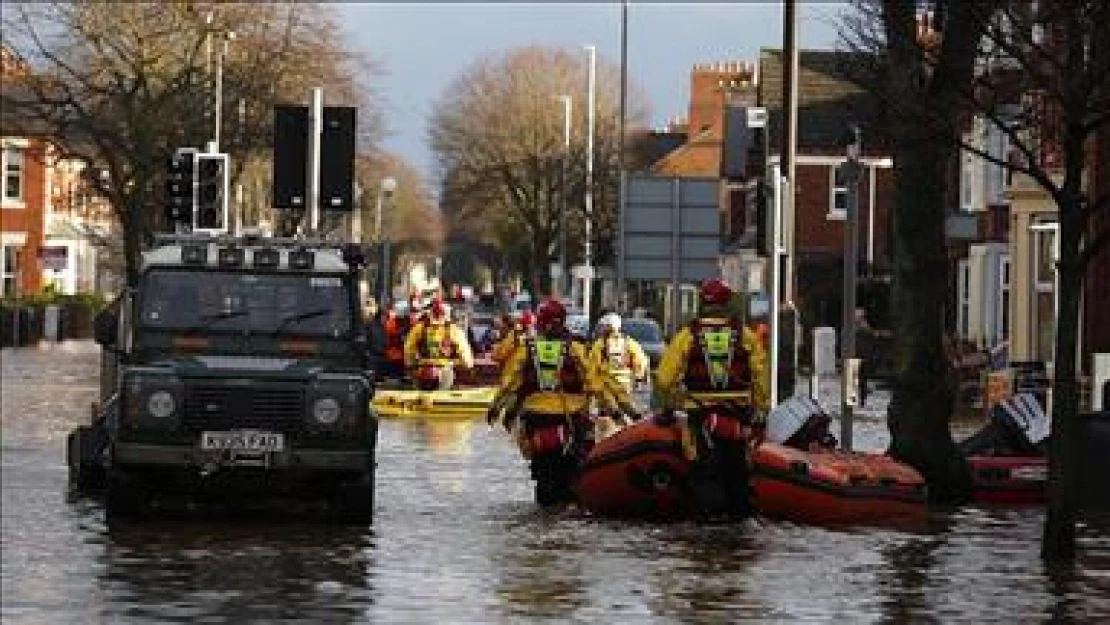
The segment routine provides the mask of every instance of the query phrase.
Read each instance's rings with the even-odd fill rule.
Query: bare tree
[[[545,293],[550,287],[546,268],[558,255],[561,207],[567,205],[566,227],[570,259],[580,258],[584,229],[586,142],[587,64],[585,53],[556,48],[526,47],[487,57],[473,64],[455,80],[436,104],[429,135],[440,172],[444,208],[452,217],[451,224],[468,229],[471,240],[492,245],[524,276],[531,288]],[[619,68],[599,62],[596,97],[595,192],[592,238],[600,253],[609,248],[616,203],[616,172],[619,118]],[[570,150],[564,148],[564,115],[560,95],[571,95],[574,120]],[[629,117],[635,124],[647,116],[642,106],[634,106]],[[635,91],[631,101],[640,103],[644,99]]]
[[[382,233],[388,235],[400,251],[409,250],[424,253],[438,253],[442,248],[444,236],[443,218],[433,197],[427,182],[417,169],[398,155],[383,151],[359,157],[356,162],[356,179],[363,190],[358,209],[362,220],[363,239],[370,240],[376,236],[378,196],[384,177],[395,178],[397,187],[390,202],[383,202],[381,219]]]
[[[1079,394],[1076,366],[1081,293],[1090,262],[1110,238],[1110,196],[1104,195],[1087,179],[1095,164],[1094,142],[1110,135],[1110,5],[1102,0],[931,2],[931,28],[914,22],[914,3],[909,0],[864,2],[852,29],[855,42],[868,44],[888,66],[888,83],[877,82],[878,90],[894,96],[887,102],[895,117],[907,123],[896,125],[896,140],[903,140],[916,127],[919,141],[910,156],[927,153],[930,140],[944,151],[929,156],[951,162],[953,148],[966,150],[1006,168],[1040,187],[1057,209],[1060,256],[1056,268],[1059,285],[1053,380],[1053,432],[1050,457],[1049,503],[1042,554],[1049,559],[1069,559],[1074,556],[1076,503],[1075,463]],[[1009,154],[997,154],[968,139],[964,131],[971,117],[980,117],[1008,138]],[[901,189],[930,178],[924,163],[912,161],[914,169],[902,170],[896,157],[897,187]],[[914,415],[912,402],[899,401],[897,392],[891,415],[892,431],[908,406]],[[932,233],[942,224],[943,216],[934,205],[924,225]],[[935,256],[944,242],[931,239],[926,250],[911,248],[911,260],[919,260],[916,251]],[[932,86],[933,92],[885,90],[902,79],[903,87]],[[900,195],[899,211],[914,202]],[[945,100],[920,97],[943,92]],[[883,24],[882,31],[869,38],[860,34],[876,34],[875,24]],[[938,282],[934,273],[926,281]]]
[[[224,130],[220,145],[241,163],[271,142],[272,106],[279,101],[300,100],[310,86],[325,86],[338,101],[364,106],[370,100],[362,81],[373,66],[343,46],[339,28],[328,7],[312,4],[269,5],[179,2],[167,3],[107,3],[87,1],[45,2],[6,6],[3,19],[5,42],[23,65],[19,75],[6,76],[2,102],[7,126],[21,127],[58,145],[70,156],[86,159],[98,190],[108,198],[122,227],[129,282],[137,276],[139,251],[161,220],[165,162],[178,146],[201,146],[213,135],[211,68],[222,49],[221,36],[232,31],[237,39],[224,63]],[[372,109],[363,118],[363,128],[381,128]]]
[[[871,121],[888,135],[894,158],[893,257],[893,285],[892,318],[894,323],[896,380],[888,417],[892,438],[890,453],[918,468],[929,482],[931,496],[940,501],[959,501],[968,495],[971,479],[966,462],[952,440],[949,425],[955,392],[944,347],[943,313],[947,284],[947,254],[944,229],[949,189],[954,188],[949,165],[958,156],[958,146],[951,138],[958,136],[961,122],[960,95],[971,82],[981,30],[977,23],[968,19],[971,3],[957,2],[939,12],[938,23],[945,36],[939,40],[920,36],[916,0],[859,0],[846,19],[841,33],[851,48],[871,55],[853,55],[855,63],[845,71],[881,100],[885,116]]]

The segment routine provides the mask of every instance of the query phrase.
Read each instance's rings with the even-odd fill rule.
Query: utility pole
[[[309,157],[307,161],[307,208],[309,219],[308,223],[310,231],[313,235],[318,234],[320,215],[320,167],[321,145],[323,122],[324,97],[322,88],[313,88],[309,116],[309,126],[308,141]]]
[[[797,11],[797,0],[784,0],[783,44],[782,63],[783,76],[782,95],[782,128],[779,173],[772,182],[777,196],[776,205],[782,214],[776,220],[778,232],[773,243],[771,278],[779,283],[775,287],[780,293],[779,300],[772,305],[771,349],[777,352],[782,345],[783,324],[780,318],[783,304],[792,304],[796,301],[795,288],[795,271],[796,257],[795,234],[796,158],[798,98],[798,73],[799,59],[797,43],[798,26]],[[799,337],[796,309],[787,321],[791,324],[786,330],[791,338],[788,345],[789,353],[779,355],[775,360],[777,366],[785,357],[784,377],[775,375],[777,387],[771,396],[775,398],[793,394],[797,366]],[[783,248],[781,255],[779,249],[780,240]]]
[[[591,315],[591,302],[593,279],[592,239],[593,199],[594,192],[593,187],[594,147],[596,95],[596,46],[589,45],[585,47],[589,53],[588,102],[587,123],[588,127],[586,164],[585,229],[584,254],[584,266],[583,311],[589,319]]]
[[[618,168],[619,188],[617,224],[619,249],[617,256],[616,281],[616,302],[618,310],[622,311],[626,308],[625,287],[624,248],[624,215],[627,189],[626,178],[626,165],[625,154],[626,148],[627,84],[627,48],[628,4],[627,0],[622,0],[621,7],[621,18],[620,41],[621,48],[620,67],[619,126],[618,149]]]
[[[847,185],[847,200],[844,241],[843,280],[843,297],[841,349],[841,445],[844,450],[852,451],[853,409],[857,404],[859,395],[857,391],[859,362],[855,355],[856,315],[856,289],[857,283],[859,214],[858,207],[858,185],[862,172],[860,160],[861,150],[860,127],[853,125],[850,130],[846,150],[847,159],[843,166]]]
[[[560,239],[560,254],[559,265],[560,269],[558,289],[560,297],[565,297],[569,290],[569,275],[567,253],[568,242],[567,237],[567,212],[568,208],[567,191],[567,183],[569,175],[569,168],[572,127],[572,95],[560,95],[559,99],[563,102],[564,116],[564,149],[561,166]]]

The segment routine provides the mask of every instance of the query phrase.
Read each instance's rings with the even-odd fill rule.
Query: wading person
[[[566,325],[567,310],[556,300],[548,300],[539,309],[536,321],[537,335],[526,339],[516,347],[504,367],[501,385],[486,418],[491,424],[500,420],[513,434],[525,458],[529,460],[532,476],[536,483],[536,500],[543,506],[569,499],[571,483],[580,463],[592,446],[594,425],[591,419],[591,402],[597,402],[599,408],[607,413],[637,420],[639,411],[632,399],[612,377],[592,366],[584,346],[573,339]]]
[[[468,369],[473,367],[473,355],[465,333],[451,320],[449,308],[438,296],[433,302],[424,320],[411,329],[405,343],[405,360],[416,386],[421,390],[444,390],[452,388],[454,383],[454,370],[457,365]]]
[[[633,393],[638,383],[646,382],[650,367],[648,359],[642,348],[636,340],[621,332],[621,317],[615,313],[607,313],[601,317],[598,326],[599,334],[590,351],[590,359],[594,366],[606,372],[620,383],[628,393]]]
[[[677,410],[689,416],[683,427],[684,452],[695,462],[695,475],[710,508],[724,507],[732,512],[746,514],[749,508],[747,493],[747,447],[753,436],[760,439],[769,400],[765,349],[758,337],[730,305],[734,293],[727,283],[718,278],[703,282],[699,291],[698,316],[678,331],[665,350],[656,375],[656,387],[665,408],[665,414],[674,415]]]

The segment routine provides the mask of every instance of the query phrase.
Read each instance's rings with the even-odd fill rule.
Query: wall
[[[36,293],[42,288],[42,276],[37,257],[39,248],[43,243],[44,234],[46,197],[46,146],[42,141],[34,140],[26,141],[5,137],[4,141],[14,140],[26,144],[24,155],[23,192],[23,200],[21,205],[5,203],[0,208],[0,233],[4,233],[5,243],[13,237],[22,235],[24,239],[21,255],[21,272],[20,289],[22,293]]]

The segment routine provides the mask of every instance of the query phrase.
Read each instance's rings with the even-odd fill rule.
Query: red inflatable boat
[[[1040,504],[1046,500],[1047,472],[1047,459],[1046,454],[1050,432],[1050,421],[1038,399],[1033,394],[1021,393],[1005,399],[992,409],[989,422],[977,433],[959,444],[967,456],[972,472],[972,499],[979,503],[1002,504]]]
[[[926,488],[924,480],[916,470],[885,455],[844,452],[828,449],[804,451],[773,442],[764,442],[754,451],[752,483],[755,508],[766,516],[804,523],[823,525],[859,524],[872,525],[899,524],[924,520],[926,513]]]
[[[687,481],[692,465],[683,455],[679,430],[672,426],[661,426],[649,417],[597,442],[584,462],[573,490],[580,506],[594,513],[604,515],[656,517],[677,516],[688,512],[696,505]]]
[[[970,456],[968,460],[972,471],[973,500],[979,503],[1004,504],[1043,504],[1046,497],[1047,475],[1047,459],[1043,457],[987,456]]]

